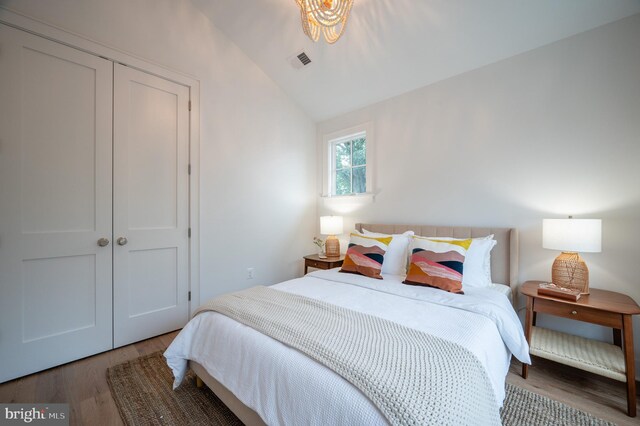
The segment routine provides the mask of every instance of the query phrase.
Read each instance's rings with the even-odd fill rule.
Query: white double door
[[[11,379],[182,327],[188,319],[189,265],[188,223],[189,211],[189,88],[172,82],[0,24],[0,383]]]

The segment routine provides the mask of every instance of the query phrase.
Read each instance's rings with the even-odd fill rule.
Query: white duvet
[[[192,319],[179,334],[164,354],[175,378],[174,388],[180,384],[188,368],[188,360],[196,361],[246,405],[258,413],[268,425],[318,425],[335,424],[368,425],[388,424],[379,410],[355,387],[334,372],[297,351],[225,316],[214,312],[205,312]],[[504,384],[512,353],[521,361],[530,363],[528,348],[520,322],[507,297],[492,289],[467,289],[465,295],[457,295],[426,287],[402,285],[403,276],[383,275],[384,280],[376,280],[357,275],[341,273],[335,270],[313,272],[304,277],[276,284],[272,288],[321,300],[350,309],[381,317],[462,345],[475,354],[487,370],[497,401],[502,402],[505,394]]]

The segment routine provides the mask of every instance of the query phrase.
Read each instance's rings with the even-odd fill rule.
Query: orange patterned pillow
[[[367,236],[357,233],[350,234],[350,242],[340,272],[353,273],[358,274],[377,279],[382,279],[381,271],[385,253],[393,237],[389,236],[385,237],[375,237]]]
[[[409,270],[404,283],[412,285],[420,285],[438,288],[449,292],[463,294],[462,288],[463,266],[466,252],[471,244],[472,240],[440,240],[414,236],[412,240],[411,255]]]

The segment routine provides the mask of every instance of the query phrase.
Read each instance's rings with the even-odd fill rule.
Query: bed
[[[226,316],[215,312],[205,312],[191,319],[164,354],[173,372],[178,387],[189,367],[246,425],[275,424],[389,424],[380,410],[357,388],[335,372],[298,351]],[[465,346],[478,358],[486,370],[491,386],[500,405],[504,398],[504,383],[512,354],[525,362],[529,361],[528,348],[520,324],[510,302],[511,291],[517,280],[518,241],[516,229],[395,225],[357,224],[355,229],[392,234],[412,230],[418,235],[437,237],[472,238],[493,234],[497,244],[491,253],[492,288],[467,291],[464,299],[439,290],[402,285],[403,276],[384,274],[382,281],[332,270],[311,272],[304,277],[273,285],[274,289],[308,297],[393,321]]]

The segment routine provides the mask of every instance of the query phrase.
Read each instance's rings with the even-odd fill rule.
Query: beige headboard
[[[517,286],[518,276],[518,229],[509,228],[452,227],[419,225],[403,225],[369,224],[356,223],[356,229],[361,233],[363,228],[373,232],[392,234],[396,234],[411,230],[417,235],[423,236],[464,238],[479,237],[493,234],[497,243],[491,253],[491,269],[493,282],[508,285],[513,289]]]

